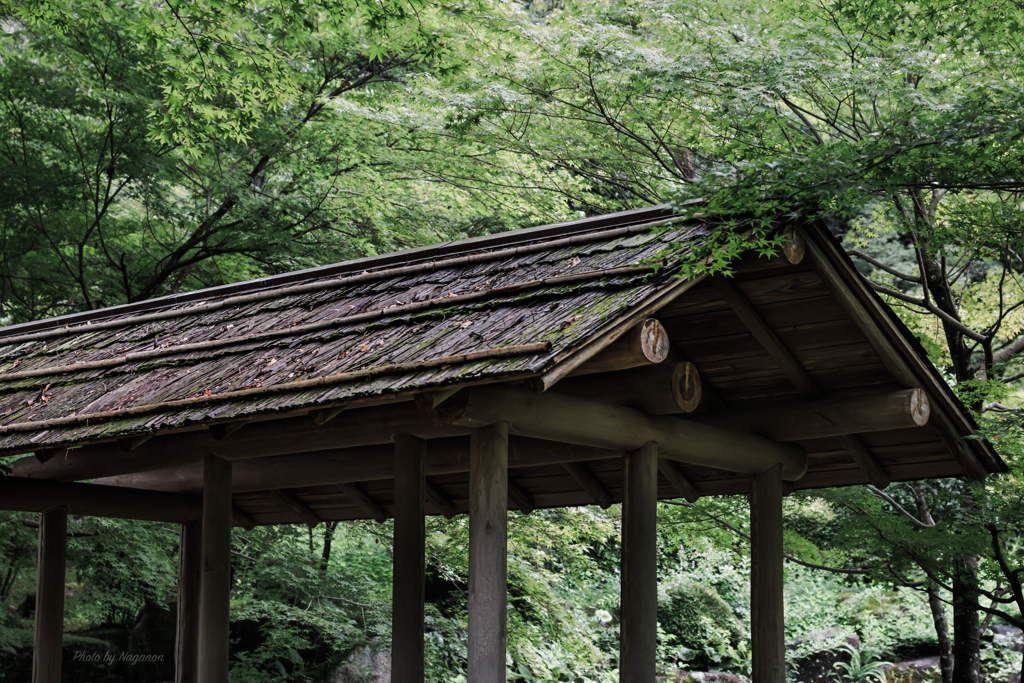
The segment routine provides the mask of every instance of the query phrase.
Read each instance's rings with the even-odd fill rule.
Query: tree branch
[[[858,250],[849,250],[848,253],[857,257],[888,273],[904,280],[918,284],[923,284],[922,278],[905,274],[892,268],[869,256]]]
[[[984,343],[989,338],[981,334],[968,327],[954,317],[943,311],[932,304],[925,301],[868,281],[871,287],[876,291],[906,302],[922,307],[957,329],[965,336],[979,342]]]
[[[910,520],[915,527],[923,529],[934,527],[935,525],[934,521],[929,522],[920,520],[905,509],[893,498],[873,485],[867,485],[866,487],[869,492],[876,497],[886,502],[892,506],[901,514]]]

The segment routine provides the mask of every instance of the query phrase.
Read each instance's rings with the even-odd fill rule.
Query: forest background
[[[643,0],[260,0],[0,0],[0,315],[7,325],[422,245],[663,202],[713,213],[758,227],[779,220],[824,220],[922,343],[1011,469],[981,485],[955,480],[801,493],[786,499],[787,636],[794,681],[807,657],[859,638],[858,656],[844,671],[848,680],[870,680],[871,661],[941,654],[937,681],[1008,681],[1022,657],[996,634],[999,625],[1023,626],[1024,400],[1024,6],[1007,0],[876,2],[869,0]],[[233,681],[325,680],[356,653],[386,651],[390,617],[390,525],[327,522],[316,529],[286,526],[234,532]],[[617,681],[618,509],[614,507],[510,513],[509,678],[516,681]],[[749,560],[745,499],[725,497],[659,507],[659,671],[703,670],[749,673]],[[175,596],[177,531],[160,525],[81,518],[71,523],[66,634],[68,652],[159,651]],[[465,679],[465,519],[428,521],[428,680],[454,683]],[[1,679],[24,680],[30,650],[36,528],[24,514],[0,515]],[[160,668],[107,664],[70,663],[71,680],[167,680]],[[772,249],[772,237],[759,228],[746,241],[723,229],[705,268],[723,273],[742,248]]]

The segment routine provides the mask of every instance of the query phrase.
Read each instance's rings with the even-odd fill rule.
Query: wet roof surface
[[[292,411],[484,378],[498,379],[539,374],[563,355],[676,279],[672,265],[708,234],[708,228],[695,224],[668,228],[662,217],[647,226],[609,228],[608,222],[596,224],[599,229],[567,237],[540,232],[541,241],[468,254],[412,266],[324,276],[314,270],[307,281],[281,280],[281,286],[211,290],[211,296],[147,311],[92,313],[91,322],[71,327],[37,326],[34,331],[0,330],[0,452],[16,452],[72,445],[254,415]],[[415,364],[474,352],[485,357],[422,370],[410,369],[305,388],[303,382],[388,366]],[[261,394],[237,396],[235,392],[277,387]],[[656,272],[644,267],[653,261],[669,266]],[[104,415],[129,409],[134,414]],[[160,405],[185,400],[187,405]]]

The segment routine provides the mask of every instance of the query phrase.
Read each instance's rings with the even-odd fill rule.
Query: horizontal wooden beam
[[[565,378],[550,390],[563,394],[631,407],[651,415],[675,414],[693,412],[701,402],[702,390],[700,378],[696,367],[687,362],[673,363],[666,362],[622,371]]]
[[[633,409],[553,393],[537,394],[516,387],[489,385],[465,390],[442,405],[437,412],[443,421],[469,428],[500,422],[508,422],[510,433],[520,435],[623,451],[635,450],[649,442],[657,442],[662,458],[729,471],[751,474],[761,472],[777,463],[783,464],[783,477],[787,480],[798,480],[807,470],[807,453],[799,446],[775,442],[765,438],[673,417],[646,415]]]
[[[719,411],[689,414],[685,419],[734,430],[758,434],[781,442],[913,427],[928,423],[930,411],[927,395],[919,389],[810,402],[753,411]],[[286,489],[333,483],[350,483],[394,478],[386,437],[381,433],[375,438],[382,444],[329,449],[289,455],[279,455],[235,461],[232,486],[235,493],[275,489]],[[190,456],[193,463],[154,471],[151,463],[135,454],[129,461],[121,458],[125,454],[113,449],[114,461],[101,459],[93,466],[81,455],[98,453],[89,448],[67,453],[68,466],[46,467],[31,456],[17,462],[14,473],[28,472],[37,477],[56,472],[66,476],[94,479],[101,484],[201,494],[202,465]],[[513,436],[510,440],[510,468],[614,458],[619,450]],[[432,438],[428,449],[427,476],[468,471],[468,439],[464,437]],[[159,442],[164,438],[177,442],[182,434],[156,438],[141,448],[167,450]],[[125,469],[142,470],[113,478],[103,476],[116,464]],[[380,416],[380,408],[351,412],[354,417],[366,412]],[[434,433],[452,431],[450,427],[440,426]],[[415,410],[416,421],[424,422],[424,415]],[[294,421],[281,420],[286,431]],[[334,429],[340,441],[346,430]],[[297,445],[304,444],[293,433]],[[436,419],[429,414],[426,419],[432,422]],[[366,440],[365,434],[357,434],[358,438]],[[468,429],[456,428],[467,434]]]
[[[586,362],[573,371],[572,375],[582,375],[614,371],[661,363],[668,357],[670,346],[668,333],[657,319],[647,318]]]
[[[820,400],[745,411],[718,411],[686,415],[686,419],[733,430],[758,434],[777,441],[793,441],[919,427],[928,423],[931,414],[928,396],[919,388],[881,394],[870,394],[845,398]]]
[[[72,481],[177,467],[201,462],[203,454],[213,454],[229,461],[345,447],[390,443],[391,435],[400,430],[421,438],[434,438],[468,434],[468,430],[438,423],[433,414],[419,410],[412,401],[352,411],[351,419],[336,421],[320,427],[309,416],[250,422],[245,428],[221,440],[216,439],[205,429],[155,437],[130,453],[123,452],[116,444],[100,444],[72,450],[63,457],[41,463],[35,458],[23,458],[15,462],[13,473],[17,476],[49,479],[57,481]]]
[[[202,499],[182,494],[92,484],[55,482],[15,477],[0,477],[0,509],[13,511],[40,512],[58,506],[66,506],[72,515],[180,523],[200,518],[202,513]]]
[[[234,461],[232,482],[234,494],[279,488],[292,489],[314,486],[394,479],[393,459],[387,456],[394,450],[392,445],[379,445]],[[512,468],[618,458],[622,455],[619,451],[520,437],[509,437],[509,463]],[[202,484],[202,465],[190,465],[182,467],[96,479],[97,484],[201,494]],[[451,438],[431,440],[428,445],[426,468],[427,477],[469,472],[469,440],[466,436]]]

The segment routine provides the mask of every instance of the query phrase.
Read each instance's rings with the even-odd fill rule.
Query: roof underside
[[[408,400],[418,391],[478,383],[518,382],[541,374],[580,351],[670,289],[681,291],[656,312],[677,352],[699,369],[705,397],[698,411],[726,411],[804,401],[794,383],[708,279],[682,288],[672,266],[712,229],[702,224],[667,224],[665,210],[658,208],[557,231],[534,231],[535,239],[509,247],[480,241],[444,259],[378,267],[361,262],[364,272],[315,273],[305,282],[283,281],[281,287],[242,288],[152,310],[93,315],[91,324],[67,328],[41,325],[0,335],[0,452],[8,454],[81,446],[155,434],[136,451],[141,463],[176,434],[248,418],[262,421],[260,431],[288,428],[295,454],[331,447],[312,433],[319,428],[302,414],[327,406],[351,406],[340,420],[358,426],[367,404]],[[964,475],[972,457],[983,471],[999,471],[1003,466],[985,442],[961,439],[972,431],[970,420],[898,322],[881,308],[823,230],[812,225],[806,231],[819,256],[792,265],[784,259],[743,258],[732,281],[825,394],[836,398],[922,387],[929,393],[934,419],[922,427],[864,434],[860,437],[893,480]],[[594,500],[565,467],[529,456],[559,445],[514,437],[510,457],[509,479],[539,507],[591,504]],[[809,469],[796,489],[867,483],[869,477],[834,438],[801,442],[809,454]],[[329,482],[288,492],[324,520],[368,517],[366,509]],[[276,491],[236,492],[235,505],[259,524],[305,521]],[[748,476],[690,465],[681,469],[704,496],[747,491]],[[621,500],[621,459],[608,452],[583,464],[615,501]],[[468,472],[434,470],[429,482],[460,511],[467,510]],[[388,512],[393,502],[392,479],[370,479],[358,486]],[[428,444],[428,473],[433,445],[451,449],[467,437],[451,436]],[[350,456],[359,460],[390,457],[388,445]],[[665,479],[658,494],[666,498],[680,495]],[[224,441],[247,437],[245,427]],[[851,306],[869,311],[858,319]]]

